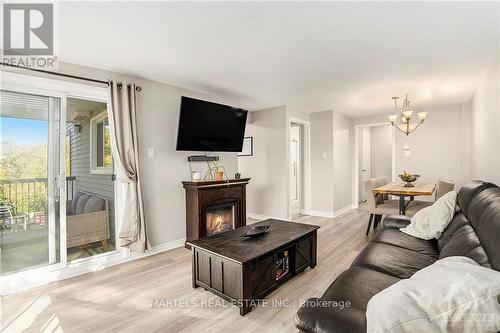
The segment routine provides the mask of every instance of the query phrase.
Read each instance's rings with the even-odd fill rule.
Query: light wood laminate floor
[[[356,209],[334,219],[306,216],[295,217],[294,221],[320,225],[318,232],[318,265],[313,269],[308,269],[284,284],[268,296],[266,306],[259,306],[242,318],[239,311],[220,298],[201,288],[193,289],[191,285],[191,252],[183,248],[173,250],[44,286],[4,297],[1,302],[0,315],[0,327],[6,332],[218,332],[295,332],[294,317],[301,300],[321,295],[338,275],[347,268],[369,239],[365,235],[368,213],[363,209]]]

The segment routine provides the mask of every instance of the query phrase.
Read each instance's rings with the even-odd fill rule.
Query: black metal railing
[[[26,214],[40,212],[45,212],[47,205],[47,197],[48,187],[47,178],[33,178],[31,179],[8,179],[0,180],[0,205],[7,205],[12,208],[10,213],[14,215]],[[66,178],[66,184],[67,200],[71,200],[73,198],[74,190],[74,182],[76,178],[72,176]]]

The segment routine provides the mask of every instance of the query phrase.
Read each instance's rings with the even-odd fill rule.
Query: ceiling
[[[392,96],[408,93],[416,109],[461,103],[470,99],[487,62],[497,48],[499,12],[497,3],[487,2],[321,2],[204,2],[60,2],[59,7],[59,59],[63,61],[125,73],[212,94],[235,102],[235,106],[257,109],[285,104],[307,112],[333,109],[352,116],[358,116],[388,112],[392,107]]]

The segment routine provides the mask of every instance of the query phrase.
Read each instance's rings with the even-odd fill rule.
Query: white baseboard
[[[335,217],[334,212],[323,211],[311,210],[301,210],[300,213],[303,214],[313,216],[322,217],[331,218]]]
[[[273,219],[282,220],[291,220],[288,218],[276,217],[272,216],[259,214],[253,213],[247,213],[247,218],[259,220]]]
[[[334,212],[325,211],[309,210],[301,210],[301,214],[309,215],[313,216],[330,218],[334,218],[342,215],[348,212],[353,209],[355,209],[351,206],[347,206]]]
[[[150,254],[154,254],[174,249],[180,247],[184,246],[186,239],[187,238],[184,238],[165,243],[159,245],[153,246],[151,252],[155,252]]]
[[[3,296],[24,290],[48,284],[49,283],[66,279],[88,273],[95,273],[105,268],[154,255],[163,252],[184,246],[185,238],[153,246],[151,250],[149,250],[142,254],[130,253],[128,249],[123,249],[109,253],[100,254],[96,256],[77,260],[68,263],[66,267],[57,269],[46,266],[44,271],[36,274],[29,274],[29,271],[10,274],[0,277],[0,295]]]
[[[352,205],[348,205],[350,206],[347,206],[334,212],[334,216],[337,217],[342,215],[348,212],[353,209]]]

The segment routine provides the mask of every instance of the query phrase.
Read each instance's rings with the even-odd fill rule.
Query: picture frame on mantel
[[[253,156],[253,137],[251,136],[249,137],[244,137],[242,149],[242,151],[238,153],[238,156]]]

